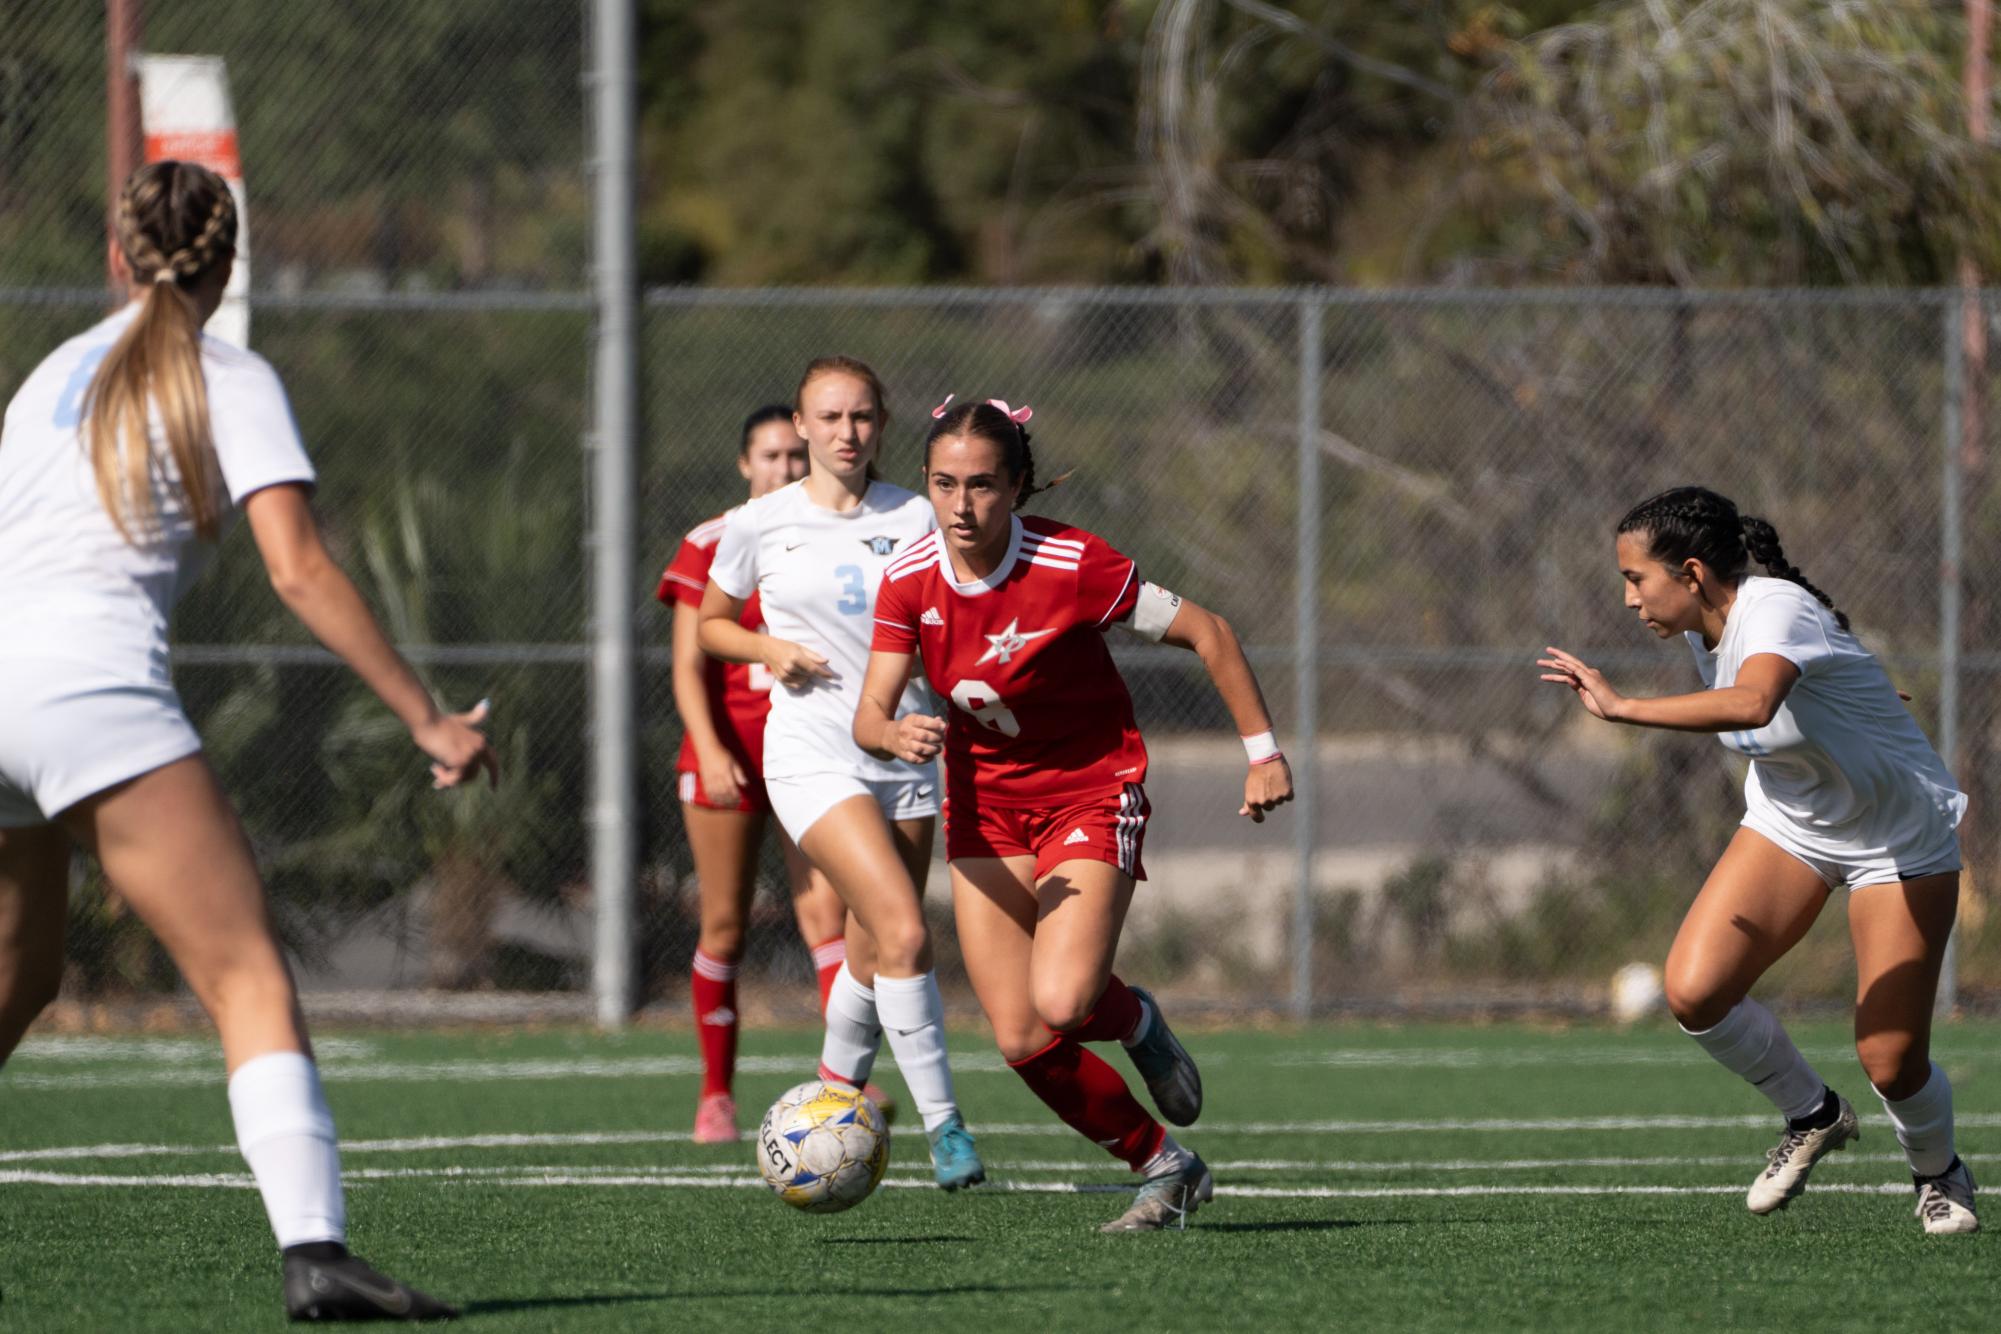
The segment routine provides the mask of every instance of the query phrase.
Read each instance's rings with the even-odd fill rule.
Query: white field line
[[[1217,1186],[1217,1196],[1273,1199],[1517,1197],[1613,1197],[1741,1195],[1742,1185],[1480,1185],[1440,1187],[1396,1186],[1320,1187]],[[628,1187],[769,1190],[760,1179],[748,1176],[694,1175],[685,1173],[563,1169],[516,1169],[510,1174],[448,1169],[382,1169],[352,1174],[357,1180],[424,1179],[447,1184],[483,1184],[513,1187]],[[256,1183],[246,1174],[114,1175],[12,1170],[0,1172],[0,1184],[76,1187],[254,1189]],[[1128,1194],[1134,1187],[1115,1183],[1000,1181],[981,1188],[990,1191],[1074,1194]],[[1823,1183],[1813,1188],[1820,1193],[1904,1195],[1911,1189],[1906,1183]],[[919,1174],[886,1178],[884,1188],[935,1189],[933,1183]]]
[[[1667,1129],[1772,1129],[1775,1118],[1763,1115],[1725,1116],[1662,1115],[1533,1120],[1529,1119],[1211,1123],[1201,1127],[1198,1135],[1264,1137],[1358,1134],[1412,1134],[1457,1132],[1597,1131],[1646,1132]],[[342,1141],[342,1154],[428,1152],[468,1148],[532,1148],[566,1146],[677,1144],[690,1142],[689,1131],[624,1132],[505,1134]],[[103,1143],[0,1151],[0,1163],[236,1154],[234,1145]],[[981,1136],[1065,1137],[1076,1133],[1054,1121],[1043,1123],[1001,1123],[975,1126]],[[1657,1159],[1519,1159],[1523,1170],[1543,1166],[1695,1164],[1704,1160],[1691,1158]],[[1955,1117],[1958,1128],[1993,1128],[2001,1125],[2001,1114],[1975,1113]],[[1438,1168],[1436,1161],[1413,1160],[1393,1165],[1396,1169]],[[1494,1165],[1473,1160],[1463,1170]]]
[[[97,1039],[41,1038],[23,1044],[0,1084],[21,1090],[54,1091],[205,1085],[219,1080],[220,1052],[212,1043],[157,1039]],[[696,1056],[657,1056],[401,1061],[381,1058],[377,1044],[351,1039],[329,1039],[316,1045],[329,1081],[467,1083],[592,1079],[687,1078],[702,1073]],[[1539,1049],[1372,1048],[1285,1052],[1249,1060],[1221,1052],[1205,1055],[1204,1065],[1280,1068],[1467,1070],[1565,1066],[1706,1066],[1707,1060],[1692,1044],[1684,1051],[1666,1051],[1603,1046]],[[811,1075],[812,1056],[748,1056],[737,1061],[740,1073]],[[1011,1073],[996,1053],[987,1050],[963,1050],[952,1060],[955,1074],[982,1075]],[[1948,1043],[1940,1054],[1948,1064],[1986,1064],[2001,1059],[2001,1051],[1955,1050]],[[1850,1058],[1847,1047],[1813,1048],[1812,1058],[1829,1064]],[[102,1068],[43,1070],[18,1068],[45,1060],[70,1065],[102,1061]],[[885,1052],[879,1068],[895,1069]]]

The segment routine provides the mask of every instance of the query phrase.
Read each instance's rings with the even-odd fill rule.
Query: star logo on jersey
[[[1023,633],[1018,630],[1018,618],[1014,618],[999,634],[986,635],[990,647],[976,662],[975,666],[996,660],[1002,664],[1010,663],[1014,654],[1022,650],[1031,641],[1054,633],[1054,630],[1042,630]]]
[[[940,612],[934,607],[926,607],[920,618],[920,624],[929,627],[940,627],[944,626],[944,620]]]
[[[891,555],[898,543],[899,539],[886,536],[877,536],[860,540],[878,557],[885,557]]]

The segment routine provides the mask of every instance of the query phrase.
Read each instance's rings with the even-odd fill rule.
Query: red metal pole
[[[127,178],[141,161],[141,122],[132,57],[139,50],[143,27],[143,0],[106,0],[107,102],[107,163],[106,230],[107,240],[115,236],[113,208]],[[107,283],[116,291],[119,285],[111,273],[107,254]]]

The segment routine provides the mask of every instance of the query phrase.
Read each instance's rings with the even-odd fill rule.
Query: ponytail
[[[1840,628],[1845,631],[1850,629],[1850,617],[1836,607],[1830,596],[1808,580],[1801,571],[1787,560],[1774,526],[1762,519],[1750,516],[1741,516],[1742,538],[1747,554],[1765,568],[1771,576],[1791,582],[1803,588],[1832,613]]]
[[[137,316],[100,363],[83,397],[83,415],[98,495],[123,538],[135,545],[158,528],[156,482],[168,479],[163,461],[154,457],[149,418],[157,406],[173,468],[171,483],[179,490],[198,537],[211,543],[218,538],[227,496],[214,446],[201,354],[201,330],[193,300],[182,287],[234,255],[236,228],[235,202],[219,175],[192,164],[169,161],[144,166],[130,178],[118,201],[117,238],[135,280],[146,286]]]

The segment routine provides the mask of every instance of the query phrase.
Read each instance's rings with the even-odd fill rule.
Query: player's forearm
[[[330,558],[321,556],[302,562],[300,567],[272,580],[275,591],[288,608],[325,647],[340,657],[406,726],[413,730],[438,718],[438,710],[427,688],[386,638],[374,616],[350,580]]]
[[[1647,699],[1622,698],[1610,715],[1613,721],[1665,729],[1712,733],[1759,729],[1769,724],[1780,702],[1768,699],[1763,693],[1740,685],[1715,690]]]
[[[764,660],[764,647],[770,636],[745,628],[732,617],[705,617],[700,622],[699,641],[701,649],[710,656],[726,661],[740,663],[756,663]]]
[[[1241,736],[1253,736],[1273,730],[1273,724],[1257,680],[1233,628],[1222,617],[1205,612],[1189,637],[1190,645],[1201,660]]]
[[[895,720],[879,703],[865,693],[858,705],[856,715],[851,728],[851,735],[857,746],[878,759],[894,759],[895,755],[886,744],[889,731]]]

